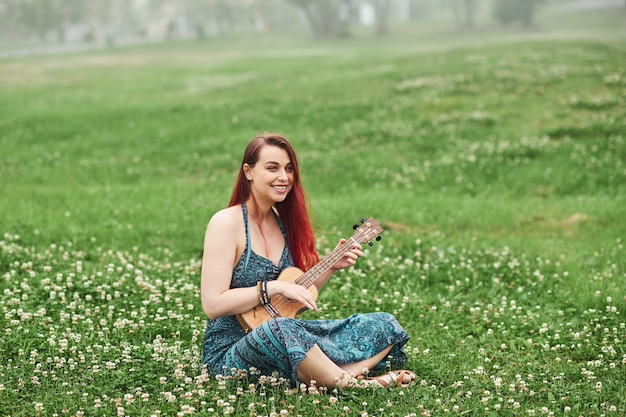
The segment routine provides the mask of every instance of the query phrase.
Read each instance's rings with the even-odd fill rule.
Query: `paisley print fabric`
[[[393,316],[387,313],[370,313],[366,314],[355,314],[343,320],[302,320],[282,317],[271,319],[247,334],[234,316],[225,316],[207,322],[203,348],[203,362],[213,374],[229,375],[234,370],[248,371],[255,369],[254,374],[271,375],[275,372],[295,386],[298,382],[296,368],[315,344],[334,362],[340,365],[357,362],[373,356],[392,344],[393,348],[387,357],[371,370],[375,373],[384,371],[388,365],[396,368],[407,362],[403,347],[410,338]],[[245,204],[242,208],[246,230],[246,248],[232,273],[231,288],[255,286],[258,280],[276,280],[283,269],[295,264],[286,243],[279,265],[275,265],[268,259],[254,253],[251,249],[248,228],[247,210]],[[278,224],[285,235],[282,225],[276,216]]]

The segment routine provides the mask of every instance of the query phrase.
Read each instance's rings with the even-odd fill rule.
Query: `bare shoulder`
[[[233,206],[231,207],[225,208],[218,211],[211,217],[210,223],[232,223],[236,218],[241,217],[241,206]]]
[[[207,233],[216,233],[220,234],[225,233],[236,233],[243,225],[241,206],[233,206],[221,210],[215,213],[210,220],[207,227]]]

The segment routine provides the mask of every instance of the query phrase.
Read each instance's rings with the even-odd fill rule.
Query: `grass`
[[[316,43],[297,37],[281,41],[272,37],[145,46],[70,55],[11,59],[0,61],[0,219],[1,323],[0,356],[0,408],[6,416],[121,415],[386,415],[619,415],[626,412],[625,285],[626,187],[623,40],[612,25],[577,32],[564,30],[545,31],[490,32],[426,37],[422,44],[402,38]],[[268,130],[283,132],[296,146],[318,230],[320,252],[326,252],[360,217],[374,216],[388,230],[358,266],[337,275],[321,294],[322,313],[303,317],[342,318],[356,311],[393,312],[411,335],[408,366],[419,374],[419,383],[407,390],[328,390],[321,387],[287,389],[282,381],[266,377],[256,384],[234,375],[205,375],[199,362],[204,320],[198,291],[203,232],[210,215],[226,204],[243,147],[254,134]]]

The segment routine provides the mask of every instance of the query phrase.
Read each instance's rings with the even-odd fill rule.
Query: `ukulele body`
[[[260,304],[250,310],[236,316],[242,327],[248,332],[274,317]],[[289,299],[281,295],[276,295],[271,298],[270,303],[279,314],[277,317],[295,318],[297,314],[307,309],[301,302]],[[303,275],[303,271],[296,267],[289,267],[282,271],[277,280],[295,283],[297,279]],[[318,296],[318,290],[314,283],[307,288],[312,295],[315,301]]]

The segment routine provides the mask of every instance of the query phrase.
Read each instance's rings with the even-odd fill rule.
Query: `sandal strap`
[[[404,380],[405,378],[405,371],[403,370],[398,371],[400,372],[396,371],[392,372],[392,381],[395,385],[396,386],[400,386],[405,384]]]
[[[398,374],[398,371],[391,371],[386,374],[390,376],[390,385],[392,384],[396,386],[399,386],[403,381],[403,379],[404,371],[400,371]]]
[[[394,370],[396,371],[391,371],[376,377],[364,378],[362,376],[356,379],[364,379],[369,381],[373,381],[379,385],[383,388],[387,388],[393,385],[397,387],[403,387],[408,386],[410,382],[406,383],[405,380],[406,376],[410,376],[412,382],[414,378],[414,374],[412,372],[404,370]],[[386,377],[390,377],[388,382]]]

